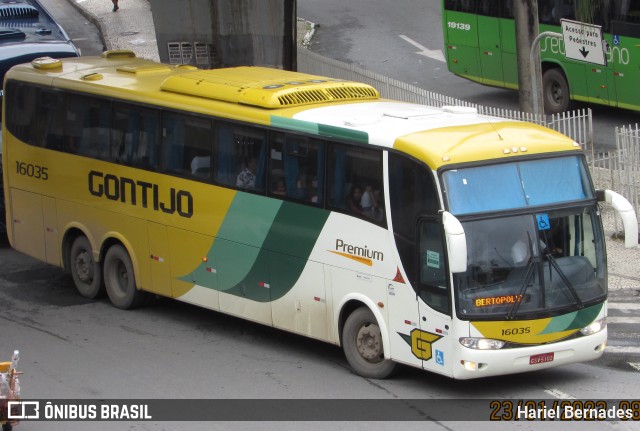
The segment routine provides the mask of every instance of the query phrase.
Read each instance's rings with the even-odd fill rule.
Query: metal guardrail
[[[615,172],[613,187],[621,194],[626,197],[634,207],[637,215],[640,211],[640,128],[637,122],[634,126],[628,126],[616,127],[615,131],[616,135],[617,168]]]

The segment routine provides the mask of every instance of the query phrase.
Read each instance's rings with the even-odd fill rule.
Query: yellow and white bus
[[[125,309],[141,305],[146,293],[166,296],[341,346],[353,370],[364,377],[385,378],[399,362],[458,379],[522,372],[598,358],[604,351],[606,339],[607,266],[598,201],[606,199],[621,211],[628,233],[638,229],[634,211],[621,195],[594,190],[580,147],[566,136],[535,125],[478,115],[474,109],[454,107],[440,109],[382,99],[370,85],[259,67],[206,70],[148,62],[125,51],[111,51],[100,57],[56,60],[43,58],[10,69],[4,82],[3,156],[9,239],[15,249],[70,271],[80,294],[95,299],[104,289],[114,306]]]

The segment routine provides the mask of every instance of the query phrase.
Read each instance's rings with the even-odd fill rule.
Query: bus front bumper
[[[560,342],[528,347],[512,348],[497,350],[477,350],[466,348],[460,349],[453,365],[453,378],[458,379],[468,379],[533,371],[548,368],[580,362],[590,361],[600,358],[604,353],[607,337],[607,328],[595,334]]]

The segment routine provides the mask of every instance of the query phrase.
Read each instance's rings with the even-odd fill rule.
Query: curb
[[[76,0],[67,0],[76,10],[94,25],[98,28],[100,34],[99,35],[101,42],[102,40],[103,48],[106,51],[111,49],[111,43],[105,39],[104,35],[106,32],[104,25],[101,20],[97,18],[97,16],[84,7],[80,6]]]

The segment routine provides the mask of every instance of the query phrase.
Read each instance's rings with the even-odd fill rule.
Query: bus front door
[[[450,362],[453,358],[450,333],[453,335],[451,314],[452,310],[449,284],[449,272],[447,262],[446,243],[441,219],[428,218],[422,220],[419,224],[419,250],[418,287],[419,319],[420,331],[412,337],[412,346],[416,354],[420,356],[423,362],[423,368],[441,374],[451,375],[452,366]]]
[[[610,62],[608,65],[590,64],[586,64],[583,66],[586,77],[587,85],[587,93],[589,102],[606,105],[610,105],[612,101],[611,98],[615,97],[614,80],[614,67]],[[581,67],[576,65],[574,68]]]
[[[451,317],[434,310],[423,302],[419,301],[420,321],[420,334],[415,336],[416,340],[416,348],[417,352],[422,358],[423,363],[422,367],[426,370],[445,375],[451,376],[453,366],[452,362],[454,357],[451,345],[451,336],[448,334],[453,334]]]

